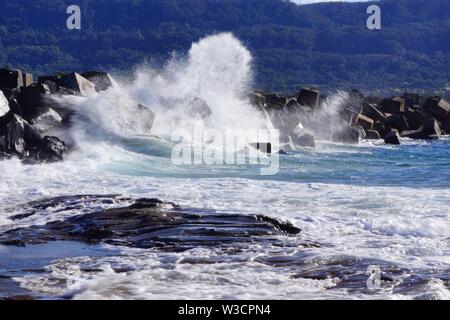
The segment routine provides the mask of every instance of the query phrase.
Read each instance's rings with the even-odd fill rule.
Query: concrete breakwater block
[[[439,97],[431,97],[426,100],[423,106],[423,109],[428,112],[434,116],[439,120],[443,120],[449,115],[450,111],[450,103],[449,103],[445,100]]]
[[[297,103],[303,106],[307,106],[310,107],[314,109],[318,107],[319,106],[320,98],[320,91],[314,88],[306,87],[299,92],[297,96]]]
[[[398,130],[396,130],[394,129],[387,133],[387,134],[384,140],[386,144],[399,145],[400,145],[400,136]]]
[[[90,81],[79,74],[77,73],[68,73],[61,77],[60,81],[64,87],[74,90],[78,92],[83,96],[88,96],[93,94],[96,92],[95,88],[95,84]]]
[[[23,86],[23,76],[21,71],[19,70],[11,70],[6,68],[2,68],[1,70],[0,68],[0,89],[18,89]]]
[[[333,134],[332,135],[332,141],[338,143],[358,144],[360,138],[360,134],[359,131],[354,128],[348,126],[341,129]]]
[[[42,76],[38,78],[38,84],[45,84],[51,88],[53,93],[59,93],[65,95],[75,95],[88,96],[94,94],[96,91],[96,85],[81,75],[72,71],[71,73],[63,73],[57,74],[50,76]]]
[[[399,115],[404,113],[407,112],[406,103],[404,98],[400,97],[394,97],[396,98],[388,99],[383,99],[382,104],[382,111],[386,113],[395,114]]]
[[[360,114],[356,116],[355,124],[359,125],[365,130],[370,130],[372,129],[374,124],[374,120],[364,115]]]

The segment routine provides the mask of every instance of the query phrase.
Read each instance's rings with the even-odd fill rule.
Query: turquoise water
[[[189,165],[177,166],[173,165],[170,159],[169,145],[162,146],[159,144],[143,148],[136,144],[127,147],[129,151],[153,156],[149,158],[134,159],[109,163],[104,169],[123,174],[177,177],[183,178],[187,177],[198,178],[216,177],[223,178],[229,177],[309,183],[342,184],[372,186],[398,186],[424,188],[450,187],[450,138],[444,138],[438,141],[431,142],[406,140],[402,146],[389,146],[380,141],[364,141],[355,146],[334,144],[326,142],[319,142],[316,149],[305,149],[297,151],[290,151],[288,155],[279,155],[280,169],[276,175],[265,176],[260,174],[260,168],[268,165]]]

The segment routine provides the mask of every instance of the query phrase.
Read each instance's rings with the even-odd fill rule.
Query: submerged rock
[[[58,240],[79,241],[90,243],[106,243],[116,245],[144,248],[156,247],[166,250],[184,251],[199,246],[219,246],[233,243],[271,241],[278,242],[275,236],[286,235],[296,235],[301,231],[291,224],[261,215],[226,214],[209,211],[198,211],[190,209],[184,209],[170,202],[164,202],[157,199],[138,199],[131,205],[124,207],[108,209],[75,216],[62,221],[54,221],[42,226],[36,226],[8,231],[0,236],[0,243],[7,245],[23,245],[41,243]],[[12,219],[23,219],[43,209],[47,210],[51,207],[65,206],[71,211],[76,204],[85,207],[86,202],[79,200],[92,201],[110,199],[113,203],[118,199],[113,196],[75,196],[73,197],[62,197],[35,202],[29,205],[30,214],[23,214]]]
[[[38,132],[42,134],[50,129],[55,128],[61,126],[63,118],[54,110],[48,107],[47,111],[41,114],[34,119],[31,122],[33,126]]]
[[[30,152],[30,154],[32,161],[45,162],[55,162],[63,160],[64,156],[68,149],[66,145],[63,141],[56,137],[50,136],[46,136],[35,146],[34,146]]]

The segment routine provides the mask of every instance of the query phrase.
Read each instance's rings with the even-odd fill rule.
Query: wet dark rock
[[[0,119],[0,152],[8,155],[17,157],[27,162],[50,162],[62,160],[67,148],[62,141],[55,137],[46,137],[42,138],[36,130],[25,120],[16,114],[9,113]]]
[[[380,287],[384,289],[393,288],[401,284],[399,276],[409,273],[406,269],[391,265],[385,261],[373,259],[362,258],[358,258],[350,256],[337,256],[327,260],[312,264],[308,263],[301,263],[304,258],[297,261],[298,271],[293,277],[295,279],[307,279],[320,280],[333,279],[336,285],[331,290],[345,289],[349,292],[363,292],[367,293],[371,291],[367,287],[367,281],[369,278],[368,270],[373,266],[379,267],[381,271],[380,278]],[[279,267],[282,267],[286,264],[280,264]]]
[[[377,140],[381,139],[380,135],[377,131],[373,130],[367,130],[366,135],[366,139],[373,140]]]
[[[82,73],[82,76],[88,80],[95,84],[95,88],[98,92],[107,90],[108,89],[113,86],[112,80],[108,73],[104,72],[94,71],[87,71],[89,72]]]
[[[32,120],[31,123],[36,130],[41,134],[45,133],[46,132],[51,129],[56,128],[61,126],[63,120],[61,116],[56,111],[51,108],[47,108],[45,112],[44,111],[39,115]]]
[[[42,226],[36,226],[8,231],[0,236],[0,243],[8,245],[25,245],[65,240],[72,241],[80,241],[92,244],[101,243],[142,248],[150,248],[154,247],[169,250],[181,251],[200,246],[219,246],[234,243],[261,242],[267,241],[278,242],[276,236],[296,235],[301,231],[291,224],[261,215],[222,214],[211,211],[199,211],[181,208],[172,203],[154,199],[138,199],[132,204],[125,207],[106,209],[100,211],[74,216],[63,221],[54,221]],[[42,203],[36,202],[30,205],[36,211],[43,208],[77,205],[84,203],[79,199],[86,196],[75,196],[44,200]],[[90,196],[83,201],[97,200],[96,196]],[[100,196],[102,200],[109,196]]]
[[[33,292],[30,291],[21,287],[19,282],[14,281],[12,276],[0,276],[0,300],[13,301],[33,300],[37,298],[33,296]]]
[[[11,112],[17,114],[17,115],[21,115],[22,114],[22,110],[16,98],[9,100],[9,104],[10,110]]]
[[[384,140],[386,144],[399,145],[400,143],[400,136],[398,131],[394,129],[395,130],[392,130],[388,133],[387,134]]]
[[[46,80],[42,82],[42,84],[47,86],[49,89],[51,94],[57,93],[58,91],[58,86],[55,82],[48,80]]]
[[[23,205],[18,209],[22,212],[10,217],[11,220],[19,220],[30,217],[44,210],[55,212],[64,212],[74,210],[76,210],[80,213],[91,213],[87,208],[86,204],[94,206],[111,205],[118,203],[131,201],[130,198],[115,194],[98,195],[90,194],[84,195],[62,196],[32,201]]]
[[[50,90],[48,86],[43,84],[34,84],[27,87],[22,88],[22,89],[18,96],[18,102],[21,108],[22,116],[26,121],[30,122],[36,117],[48,110],[48,103],[45,97],[51,94]]]
[[[46,136],[35,146],[34,146],[30,152],[30,154],[32,157],[33,161],[44,162],[53,162],[62,161],[68,149],[67,145],[63,141],[56,137],[50,136]]]
[[[26,129],[27,125],[27,122],[18,116],[14,114],[9,113],[1,118],[0,119],[0,151],[4,153],[17,156],[22,158],[26,157],[28,153],[26,149],[26,144],[25,139],[30,140],[34,140],[34,137],[27,137]],[[30,136],[33,132],[32,127],[27,134]]]

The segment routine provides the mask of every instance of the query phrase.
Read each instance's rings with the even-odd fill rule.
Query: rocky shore
[[[319,90],[314,88],[303,88],[297,94],[283,95],[274,93],[252,92],[250,98],[254,106],[265,116],[270,127],[280,129],[282,152],[299,147],[314,147],[316,139],[326,140],[339,143],[356,144],[362,139],[382,139],[388,144],[400,144],[402,138],[419,139],[437,139],[444,134],[450,134],[450,104],[441,97],[423,97],[414,93],[406,93],[402,96],[384,98],[367,96],[356,90],[343,93],[337,98],[321,95]],[[113,80],[107,73],[92,71],[80,74],[73,72],[40,77],[34,82],[33,75],[18,70],[0,69],[0,158],[16,157],[28,163],[61,161],[69,149],[67,143],[48,133],[55,128],[66,129],[70,124],[71,112],[61,108],[51,98],[55,96],[72,95],[85,97],[112,87]],[[198,97],[188,102],[160,101],[169,111],[175,105],[182,105],[188,113],[206,119],[213,113],[207,103]],[[153,124],[155,114],[148,108],[136,102],[135,112],[140,114],[149,133]],[[273,149],[265,147],[265,151]]]
[[[117,206],[98,211],[77,215],[62,221],[50,222],[42,226],[35,226],[10,230],[0,235],[0,244],[5,245],[21,246],[41,244],[53,241],[76,241],[92,244],[99,244],[103,243],[138,248],[159,248],[166,251],[182,251],[201,246],[215,246],[239,243],[271,241],[271,243],[279,243],[274,237],[299,234],[301,230],[291,224],[263,215],[223,214],[205,210],[199,211],[181,207],[176,204],[155,199],[132,199],[116,195],[85,195],[81,196],[65,196],[34,201],[22,206],[21,213],[10,218],[15,221],[21,221],[41,212],[57,209],[59,213],[76,209],[80,209],[96,203],[108,206]],[[122,204],[119,208],[116,204]]]
[[[257,92],[252,93],[253,102],[270,120],[274,128],[280,129],[282,144],[288,145],[314,147],[316,138],[339,143],[357,144],[361,139],[383,139],[386,144],[401,144],[401,138],[432,140],[436,139],[445,134],[450,134],[450,105],[443,97],[435,96],[426,98],[414,93],[406,93],[402,96],[384,98],[380,97],[366,96],[358,90],[342,93],[333,99],[320,94],[319,89],[309,88],[303,88],[299,93],[291,95],[285,95]]]

